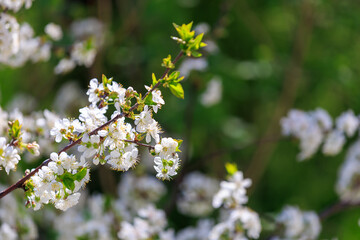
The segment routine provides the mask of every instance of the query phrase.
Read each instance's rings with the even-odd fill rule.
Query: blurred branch
[[[352,203],[340,201],[330,206],[318,214],[321,221],[323,221],[332,216],[333,215],[348,209],[358,207],[360,206],[360,202],[354,203]]]
[[[264,134],[260,139],[266,139],[270,136],[278,135],[279,131],[279,122],[282,116],[291,108],[296,97],[296,91],[302,75],[301,67],[304,61],[305,53],[308,47],[314,19],[314,10],[310,0],[303,0],[301,8],[301,15],[299,25],[296,33],[295,38],[292,56],[284,77],[283,84],[283,88],[274,111],[274,113]],[[267,144],[265,145],[259,145],[247,170],[246,175],[253,180],[253,185],[251,189],[253,191],[261,178],[266,168],[270,158],[277,144]]]
[[[213,28],[212,32],[212,36],[214,39],[223,37],[225,33],[225,29],[229,23],[229,14],[233,7],[235,0],[229,0],[225,1],[222,1],[220,7],[220,12],[219,17]]]
[[[254,38],[255,39],[260,43],[262,43],[274,48],[274,45],[271,36],[267,30],[264,26],[261,20],[257,15],[250,7],[247,2],[247,0],[240,0],[237,2],[238,6],[238,10],[240,11],[236,11],[237,15],[241,18],[245,25],[248,29]]]

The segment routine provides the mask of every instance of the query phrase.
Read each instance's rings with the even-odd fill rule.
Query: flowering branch
[[[0,193],[0,199],[2,198],[11,192],[18,188],[24,188],[24,183],[37,173],[43,166],[47,166],[52,160],[51,159],[47,159],[41,164],[36,168],[28,174],[26,175],[14,184]],[[116,122],[119,119],[125,116],[136,109],[139,105],[139,103],[135,103],[128,111],[128,113],[123,112],[119,114],[110,120],[88,133],[89,136],[96,134],[101,130],[108,126],[112,123]],[[70,149],[76,145],[80,144],[82,141],[82,137],[70,143],[57,153],[60,155],[63,152],[65,152]],[[143,100],[151,93],[157,88],[159,87],[162,82],[158,81],[151,89],[146,92],[142,99]],[[176,64],[184,54],[182,50],[180,52],[172,62],[172,64]],[[171,69],[172,68],[166,68],[166,69],[162,76],[161,76],[160,80],[164,78],[168,74]],[[135,143],[139,145],[153,148],[152,146],[133,141],[133,143]]]

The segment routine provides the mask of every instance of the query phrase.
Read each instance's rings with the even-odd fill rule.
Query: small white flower
[[[136,126],[136,131],[140,133],[145,133],[149,125],[151,125],[153,122],[154,121],[152,117],[151,112],[148,107],[146,104],[143,110],[139,115],[135,116],[135,120],[134,122]]]
[[[15,170],[17,165],[21,158],[20,157],[17,150],[12,146],[5,145],[6,143],[6,139],[4,138],[0,138],[0,152],[1,150],[0,159],[0,166],[2,166],[4,167],[7,174],[9,174],[10,170]]]
[[[75,63],[72,59],[64,58],[62,59],[61,59],[59,63],[56,65],[54,70],[55,74],[63,74],[67,73],[71,71],[75,68],[76,64]]]
[[[90,67],[93,63],[94,62],[97,51],[95,47],[89,48],[85,42],[76,42],[73,46],[71,50],[71,59],[79,65],[83,65],[87,67]]]
[[[342,149],[343,145],[344,145],[346,140],[344,135],[343,132],[342,132],[338,130],[333,130],[335,131],[330,132],[327,137],[323,146],[323,148],[322,150],[324,154],[329,155],[335,155],[339,153]]]
[[[81,195],[80,193],[75,193],[70,195],[65,199],[61,199],[55,203],[55,207],[60,210],[65,211],[71,207],[77,204]]]
[[[152,101],[157,104],[153,106],[152,106],[155,113],[157,113],[158,109],[162,107],[161,106],[165,104],[165,102],[162,97],[161,95],[161,91],[158,89],[154,90],[153,90],[151,94],[152,94]],[[150,87],[145,85],[145,87],[149,92],[151,89]]]
[[[97,166],[99,162],[99,158],[93,156],[99,153],[102,154],[103,150],[103,149],[100,142],[100,136],[98,135],[93,135],[89,137],[89,135],[87,134],[85,134],[82,139],[82,144],[78,147],[78,151],[83,153],[81,157],[81,161],[85,161],[86,158],[93,158],[93,163]]]
[[[285,237],[289,238],[293,238],[299,236],[303,230],[304,228],[304,223],[302,213],[298,207],[288,206],[283,209],[283,210],[276,218],[276,222],[280,224],[283,224],[285,228]]]
[[[237,171],[239,172],[234,173],[232,177],[227,181],[222,181],[220,184],[220,188],[219,192],[215,195],[213,199],[213,203],[212,203],[214,208],[218,208],[223,204],[228,207],[233,206],[240,206],[246,203],[247,203],[248,199],[246,195],[246,188],[250,187],[252,183],[250,179],[245,179],[243,178],[243,174],[241,171]]]
[[[56,24],[52,23],[50,23],[45,26],[45,33],[50,36],[53,40],[57,41],[61,39],[63,36],[63,34],[60,26]]]
[[[101,109],[96,108],[98,107],[93,107],[89,106],[91,107],[86,107],[82,108],[79,110],[80,114],[79,116],[79,120],[83,122],[85,126],[88,131],[91,131],[95,129],[106,122],[107,121],[107,117],[104,115],[106,111],[107,110],[103,108]]]
[[[355,133],[359,125],[359,118],[355,116],[352,110],[349,110],[349,111],[342,113],[336,120],[336,125],[337,129],[342,131],[346,133],[348,137],[352,137]]]
[[[156,144],[155,147],[155,153],[159,154],[160,157],[164,158],[176,152],[176,148],[178,147],[178,142],[171,138],[162,138],[161,141],[161,143]]]
[[[202,216],[206,216],[213,211],[212,204],[212,199],[215,194],[219,188],[219,182],[199,172],[194,172],[185,176],[184,181],[180,184],[181,196],[177,201],[177,205],[180,212],[188,215],[197,217]]]
[[[146,141],[148,144],[151,140],[151,136],[155,141],[157,144],[160,140],[160,138],[159,133],[161,132],[157,122],[155,120],[149,125],[148,126],[146,136]]]
[[[168,180],[173,176],[177,174],[177,169],[179,168],[180,162],[179,164],[179,159],[177,154],[172,155],[174,156],[168,155],[163,158],[159,157],[155,157],[154,160],[155,165],[154,167],[157,173],[156,177],[160,179],[164,179]]]
[[[14,240],[18,239],[18,236],[16,230],[12,228],[6,223],[2,223],[1,227],[0,228],[0,239],[9,240]]]
[[[216,77],[212,78],[214,79],[211,79],[206,88],[206,89],[200,98],[201,103],[206,107],[209,107],[214,105],[220,102],[222,97],[222,82],[220,78]]]

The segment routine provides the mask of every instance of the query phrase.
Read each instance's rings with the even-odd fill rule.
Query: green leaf
[[[144,103],[146,104],[144,105],[156,105],[156,103],[152,101],[154,100],[152,100],[153,96],[152,93],[149,93],[145,99]]]
[[[179,139],[174,139],[178,144],[178,146],[176,148],[176,152],[181,152],[181,150],[179,148],[181,147],[183,140]]]
[[[14,120],[16,121],[9,122],[9,128],[10,126],[9,133],[10,138],[14,139],[18,139],[20,137],[21,133],[21,129],[22,125],[21,126],[18,120]]]
[[[156,77],[154,73],[152,73],[152,85],[154,86],[158,83],[158,79],[157,81]]]
[[[188,23],[190,24],[183,24],[180,26],[174,23],[173,24],[181,39],[185,41],[186,43],[191,40],[194,36],[195,35],[195,31],[191,31],[192,26],[193,22]]]
[[[193,51],[192,54],[193,57],[201,57],[202,55],[202,54],[196,51]]]
[[[173,95],[179,98],[184,99],[184,91],[181,84],[179,83],[172,83],[174,84],[170,84],[169,87]]]
[[[238,171],[237,166],[237,165],[233,163],[229,163],[229,162],[225,164],[226,171],[227,171],[230,176],[231,176]]]
[[[180,76],[180,72],[179,71],[175,71],[171,73],[169,77],[169,79],[176,79]]]
[[[72,174],[68,173],[66,173],[65,175],[64,173],[63,180],[62,178],[64,186],[70,190],[73,191],[75,189],[74,176]]]
[[[81,170],[74,175],[74,179],[77,181],[80,181],[86,176],[87,172],[87,168],[82,168]]]
[[[163,59],[163,63],[160,65],[166,68],[172,69],[176,66],[172,63],[171,59],[171,55],[168,55],[168,57]]]
[[[111,84],[113,79],[114,78],[110,78],[108,79],[103,73],[102,76],[102,81],[104,86],[107,86],[107,84]]]

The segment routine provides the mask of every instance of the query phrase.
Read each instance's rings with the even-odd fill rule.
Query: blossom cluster
[[[169,179],[176,174],[180,161],[177,152],[181,142],[170,138],[159,138],[160,128],[153,118],[153,113],[159,109],[165,103],[161,96],[161,91],[148,88],[151,105],[143,105],[138,114],[131,111],[132,115],[130,119],[134,121],[134,125],[125,122],[125,111],[131,108],[131,99],[140,95],[130,87],[126,89],[116,82],[104,77],[100,84],[96,78],[91,80],[87,93],[90,105],[79,110],[80,114],[78,119],[63,118],[56,120],[49,134],[59,143],[64,140],[75,141],[79,143],[78,150],[81,154],[78,162],[74,155],[68,155],[64,152],[51,154],[49,163],[41,168],[26,184],[27,189],[28,205],[37,210],[44,204],[53,203],[55,207],[64,210],[76,204],[80,195],[79,190],[89,179],[89,171],[88,166],[90,161],[95,165],[107,163],[112,169],[126,171],[135,166],[138,158],[138,146],[143,137],[148,144],[153,138],[154,146],[146,145],[155,156],[154,161],[154,167],[157,172],[157,177],[163,179]],[[107,119],[106,113],[112,109],[111,120]]]
[[[330,155],[330,156],[338,154],[342,149],[347,137],[353,137],[359,126],[359,117],[354,114],[352,110],[349,110],[341,114],[335,121],[335,126],[333,126],[333,121],[329,114],[324,110],[319,108],[314,111],[306,112],[299,110],[293,110],[289,111],[288,116],[281,119],[281,124],[283,135],[296,137],[300,142],[300,152],[298,156],[298,160],[304,160],[309,158],[317,152],[322,143],[322,152],[326,155]]]
[[[4,199],[0,202],[0,239],[12,240],[21,239],[33,240],[38,239],[38,232],[37,227],[31,212],[26,211],[22,205],[23,204],[18,202],[14,195],[9,195],[9,197]],[[22,231],[17,230],[22,228]]]
[[[219,184],[217,180],[209,177],[199,172],[193,172],[188,174],[180,185],[181,195],[177,200],[177,205],[180,212],[184,214],[196,217],[200,217],[209,215],[213,211],[212,202],[212,198],[217,192],[219,188]]]
[[[69,72],[77,66],[81,66],[90,67],[94,61],[99,48],[103,45],[104,28],[103,24],[95,18],[87,18],[85,19],[79,20],[72,23],[70,27],[72,36],[74,41],[70,49],[70,53],[66,56],[62,58],[56,66],[54,70],[55,74],[64,74]],[[58,40],[61,38],[62,34],[52,25],[50,29],[53,34],[51,34],[53,40]],[[50,31],[46,32],[50,35]]]
[[[36,210],[40,209],[43,204],[53,203],[56,208],[64,211],[78,203],[80,195],[79,190],[88,182],[90,178],[89,174],[90,170],[86,166],[86,164],[78,163],[74,155],[69,155],[64,152],[58,154],[54,152],[50,156],[50,161],[46,166],[42,166],[40,170],[26,182],[25,188],[27,199],[27,205],[32,207]]]
[[[229,181],[222,181],[220,184],[220,189],[214,197],[213,200],[213,204],[214,208],[218,208],[223,205],[225,209],[229,210],[228,217],[223,221],[214,226],[209,235],[209,240],[216,240],[226,236],[229,239],[236,239],[259,238],[261,230],[261,225],[259,215],[249,208],[243,205],[247,203],[248,199],[246,195],[246,188],[250,187],[251,183],[251,179],[244,179],[243,172],[237,171],[230,177]]]
[[[26,22],[19,24],[16,18],[8,13],[2,12],[0,15],[0,50],[2,54],[0,56],[0,63],[14,67],[18,67],[24,65],[24,63],[30,60],[33,62],[46,61],[50,58],[50,54],[51,46],[50,42],[44,41],[39,37],[35,37],[33,28]]]
[[[163,197],[166,192],[166,189],[162,181],[158,181],[154,176],[146,175],[136,176],[130,172],[126,172],[126,173],[122,175],[122,179],[118,187],[118,193],[119,197],[115,205],[121,206],[120,205],[124,206],[123,208],[127,209],[131,212],[137,212],[138,209],[145,207],[150,203],[155,203],[159,201],[161,197]]]
[[[167,222],[164,211],[157,209],[152,205],[149,205],[146,207],[138,210],[138,217],[134,218],[133,224],[126,221],[121,222],[121,228],[118,234],[119,239],[128,240],[136,240],[155,239],[153,238],[162,239],[170,239],[168,240],[174,239],[174,231],[171,229],[166,231]]]
[[[6,11],[0,12],[0,63],[14,67],[18,67],[22,66],[28,61],[36,62],[49,60],[51,55],[51,51],[54,47],[53,42],[60,41],[63,37],[63,33],[61,27],[54,23],[47,24],[44,29],[45,34],[42,36],[36,36],[34,30],[28,22],[19,23],[15,16]],[[71,27],[74,42],[69,48],[69,57],[63,57],[55,68],[55,74],[70,72],[77,65],[83,65],[89,68],[94,61],[97,51],[101,46],[103,41],[102,37],[103,33],[103,26],[99,21],[93,18],[81,20],[73,23]],[[33,0],[16,0],[12,1],[0,1],[0,7],[7,10],[11,10],[15,12],[19,11],[23,6],[30,8]],[[57,50],[60,47],[56,46]]]
[[[176,175],[180,164],[178,153],[182,140],[177,140],[170,137],[160,138],[161,129],[158,123],[152,116],[165,104],[159,86],[168,87],[176,97],[184,98],[184,92],[181,83],[183,79],[178,71],[171,72],[176,62],[184,55],[198,57],[202,55],[197,51],[206,44],[202,42],[203,33],[195,37],[195,32],[191,31],[192,23],[179,26],[175,24],[174,25],[181,38],[180,45],[181,51],[175,59],[171,61],[171,55],[163,59],[162,66],[166,68],[164,75],[159,80],[152,74],[152,85],[145,87],[147,91],[144,95],[138,93],[131,87],[123,88],[122,85],[103,75],[101,83],[96,79],[91,79],[87,93],[90,105],[79,109],[80,114],[77,119],[69,118],[57,119],[49,132],[56,142],[69,141],[67,145],[57,153],[52,151],[49,159],[45,160],[41,165],[34,169],[26,171],[27,176],[18,181],[16,186],[24,188],[27,199],[27,206],[39,210],[44,204],[53,203],[55,207],[64,211],[77,204],[80,197],[79,191],[89,180],[90,165],[107,164],[114,170],[126,171],[135,166],[138,160],[138,146],[146,146],[154,157],[154,168],[157,172],[156,176],[163,180],[167,180]],[[9,132],[13,143],[21,140],[20,121],[16,120]],[[47,25],[46,32],[54,39],[59,39],[62,35],[56,25]],[[14,168],[21,157],[12,157],[11,161],[7,161],[9,149],[7,145],[4,159],[11,164],[9,168]],[[34,143],[26,145],[29,152],[39,156],[38,145]],[[69,155],[65,152],[75,146],[82,155],[78,158],[73,154]],[[96,28],[85,28],[84,24],[78,24],[84,36]],[[93,57],[85,56],[81,61]],[[39,121],[46,126],[46,121]],[[145,139],[146,143],[141,141]]]
[[[33,0],[11,0],[13,1],[6,0],[2,0],[0,3],[0,5],[2,8],[11,10],[15,12],[19,11],[24,5],[26,9],[27,9],[31,7]]]
[[[164,185],[161,181],[157,181],[155,177],[148,175],[143,175],[135,177],[130,171],[122,175],[120,183],[118,186],[118,198],[110,199],[104,195],[99,194],[89,195],[85,192],[79,200],[79,204],[57,216],[52,216],[51,224],[56,230],[59,235],[60,240],[81,238],[82,237],[87,237],[87,239],[103,239],[101,240],[115,239],[122,223],[129,222],[134,218],[140,209],[145,209],[155,204],[164,193],[165,189]],[[165,215],[161,214],[162,218]],[[161,210],[155,210],[159,212]]]
[[[282,238],[277,237],[271,238],[275,240],[286,239],[306,239],[310,240],[317,239],[320,233],[321,229],[321,224],[318,216],[315,212],[309,211],[304,211],[306,212],[301,211],[298,207],[290,206],[286,206],[282,211],[276,218],[276,223],[282,226]]]
[[[0,134],[5,137],[0,137],[0,167],[3,167],[9,175],[10,170],[15,171],[18,163],[21,159],[21,155],[25,155],[27,160],[34,160],[35,158],[40,156],[40,148],[42,153],[49,153],[53,148],[49,132],[54,123],[58,119],[57,115],[47,110],[40,112],[35,112],[30,115],[24,115],[16,108],[9,112],[6,111],[0,108]]]
[[[342,201],[352,203],[358,203],[360,200],[360,189],[359,185],[360,175],[360,140],[355,141],[348,150],[346,155],[345,160],[339,170],[338,177],[336,185],[336,190]]]

